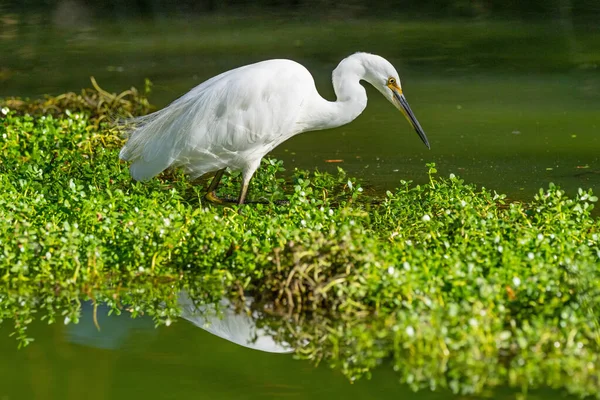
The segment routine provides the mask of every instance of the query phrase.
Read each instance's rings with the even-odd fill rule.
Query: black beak
[[[430,149],[430,145],[426,135],[411,109],[404,95],[395,90],[392,90],[393,93],[400,106],[400,109],[411,124],[425,145]]]

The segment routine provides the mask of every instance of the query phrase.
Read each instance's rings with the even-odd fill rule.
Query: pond
[[[33,323],[30,334],[37,339],[25,349],[18,350],[13,340],[6,339],[10,329],[0,328],[0,349],[3,355],[0,368],[5,383],[0,390],[0,398],[11,400],[25,398],[48,399],[125,399],[129,398],[172,399],[184,398],[251,399],[291,398],[300,399],[329,399],[333,397],[376,399],[396,397],[433,400],[452,398],[451,392],[413,392],[410,388],[400,385],[392,369],[384,366],[375,371],[371,380],[362,379],[352,384],[341,374],[322,365],[318,368],[285,354],[273,354],[245,348],[219,338],[185,321],[180,321],[169,327],[155,328],[151,318],[130,319],[127,315],[106,317],[107,310],[101,307],[98,313],[99,332],[94,324],[91,304],[84,304],[81,321],[76,325]],[[557,394],[547,391],[535,391],[530,398],[563,398]],[[495,398],[512,398],[511,391],[498,391]]]
[[[297,136],[273,151],[272,155],[284,161],[286,168],[319,169],[332,172],[339,166],[376,194],[397,187],[401,179],[422,183],[428,181],[426,163],[435,162],[441,177],[455,172],[467,181],[508,195],[510,199],[525,200],[552,181],[573,195],[579,187],[600,189],[600,33],[597,26],[584,26],[564,31],[544,22],[359,19],[310,22],[282,17],[201,17],[169,19],[100,21],[84,19],[66,25],[55,19],[52,25],[35,16],[29,19],[15,14],[2,17],[4,25],[0,40],[0,97],[56,94],[88,88],[91,75],[107,90],[119,92],[133,85],[143,87],[145,77],[153,82],[151,101],[160,108],[211,76],[244,64],[270,58],[290,58],[302,63],[312,72],[321,95],[333,100],[329,74],[342,58],[360,49],[384,56],[397,66],[407,98],[432,143],[428,151],[401,115],[372,88],[368,86],[369,105],[355,122],[340,128]],[[9,323],[0,327],[0,372],[8,385],[0,386],[0,399],[38,398],[45,399],[146,397],[160,399],[199,397],[226,399],[291,398],[300,399],[341,397],[371,399],[398,397],[435,399],[454,397],[449,392],[415,392],[400,384],[392,368],[382,365],[374,370],[371,378],[351,383],[340,373],[322,364],[317,368],[290,355],[259,352],[225,341],[183,320],[156,329],[150,318],[129,319],[127,315],[106,317],[106,308],[98,311],[100,331],[94,325],[91,306],[85,302],[79,325],[35,321],[27,333],[36,340],[24,349],[18,349]],[[530,397],[562,397],[562,392],[535,392]],[[514,396],[509,390],[493,393],[498,398]]]
[[[118,92],[135,85],[141,88],[146,77],[154,83],[153,103],[162,107],[213,75],[238,66],[270,58],[291,58],[304,64],[312,72],[321,95],[333,100],[330,73],[341,59],[358,50],[376,53],[389,59],[398,69],[408,101],[428,135],[432,149],[427,151],[404,118],[371,87],[367,87],[369,103],[364,113],[351,124],[335,129],[296,136],[273,151],[274,156],[283,159],[288,167],[334,169],[339,166],[378,189],[395,187],[400,179],[425,180],[424,163],[434,161],[444,175],[457,172],[468,181],[523,199],[553,181],[568,190],[599,186],[600,112],[599,33],[596,26],[584,26],[574,33],[561,32],[551,24],[511,22],[418,22],[369,19],[354,21],[302,22],[280,18],[212,18],[181,20],[102,22],[87,26],[43,28],[28,19],[7,28],[0,45],[3,53],[13,55],[5,60],[1,76],[0,96],[37,96],[48,93],[55,94],[90,86],[89,77],[94,76],[102,87]]]

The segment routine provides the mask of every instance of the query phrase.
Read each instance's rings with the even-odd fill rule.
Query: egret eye
[[[395,85],[396,83],[396,79],[392,77],[391,77],[388,79],[388,83],[386,84],[391,85]]]

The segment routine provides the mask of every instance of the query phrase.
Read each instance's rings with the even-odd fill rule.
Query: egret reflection
[[[236,310],[236,307],[226,298],[221,299],[218,309],[215,305],[202,305],[196,306],[193,301],[186,292],[181,292],[178,302],[182,310],[181,317],[212,334],[239,345],[249,348],[261,351],[275,353],[290,353],[294,349],[286,343],[278,343],[265,329],[257,327],[256,321],[260,317],[255,310],[250,316],[245,312]],[[247,307],[252,303],[252,298],[247,298]]]
[[[244,347],[265,352],[278,353],[291,353],[294,349],[286,343],[278,343],[265,329],[257,327],[257,319],[261,316],[255,311],[250,315],[243,311],[238,311],[233,303],[226,298],[221,299],[218,305],[214,304],[208,304],[197,305],[186,291],[179,294],[178,303],[181,309],[181,318],[210,333],[221,338]],[[96,316],[100,331],[95,325],[93,321],[94,308],[92,302],[83,302],[80,321],[76,324],[68,323],[66,330],[66,339],[72,343],[100,349],[118,349],[124,347],[131,336],[137,331],[144,331],[155,336],[156,332],[152,319],[148,317],[132,318],[125,313],[118,315],[108,315],[110,308],[105,305],[97,305]],[[249,298],[246,305],[250,305],[253,299]]]
[[[115,314],[109,315],[110,309],[107,305],[102,304],[98,304],[96,310],[96,318],[100,329],[98,329],[94,322],[94,304],[90,301],[82,302],[80,319],[78,323],[71,322],[66,326],[65,336],[66,340],[71,343],[99,349],[108,349],[113,350],[125,347],[128,340],[135,332],[143,331],[152,335],[156,335],[156,331],[152,319],[147,317],[131,318],[128,313]]]

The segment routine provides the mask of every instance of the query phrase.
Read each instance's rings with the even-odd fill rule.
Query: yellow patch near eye
[[[398,86],[397,82],[389,82],[389,80],[387,86],[392,90],[394,90],[398,92],[400,94],[402,94],[402,88]]]

